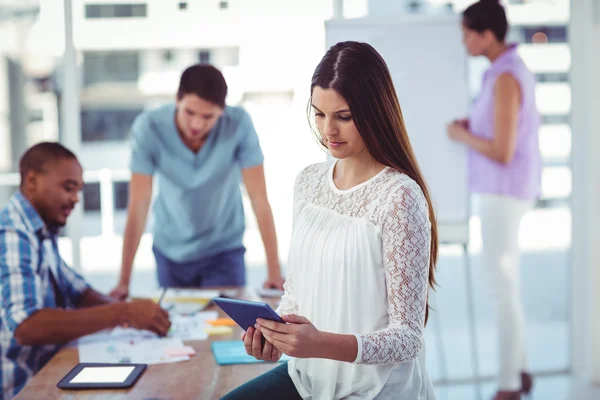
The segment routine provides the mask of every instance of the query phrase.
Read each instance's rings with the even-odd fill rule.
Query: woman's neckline
[[[328,179],[329,185],[334,192],[341,194],[346,194],[351,193],[367,185],[376,179],[390,168],[386,165],[382,170],[367,180],[352,187],[347,189],[341,189],[336,186],[333,176],[335,168],[339,160],[335,160],[329,168],[328,173]]]

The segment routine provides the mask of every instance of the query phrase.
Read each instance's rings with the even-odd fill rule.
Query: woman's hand
[[[248,355],[252,356],[259,360],[263,360],[269,362],[276,362],[281,358],[282,354],[279,350],[272,345],[269,341],[265,341],[264,347],[262,341],[262,335],[259,330],[252,328],[248,328],[247,332],[243,332],[241,338],[244,343],[245,349]]]
[[[315,328],[313,324],[307,319],[303,317],[291,314],[292,315],[283,315],[282,318],[287,324],[277,322],[258,318],[256,327],[273,346],[286,355],[299,358],[318,358],[321,354],[321,332]]]
[[[469,133],[464,124],[463,121],[455,121],[447,126],[448,137],[452,140],[460,142],[464,142]]]
[[[469,119],[463,118],[465,119],[458,119],[453,121],[453,123],[456,123],[463,127],[463,128],[468,130],[469,128]]]

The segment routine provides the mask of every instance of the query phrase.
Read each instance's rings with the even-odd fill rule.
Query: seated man
[[[13,195],[8,204],[0,213],[0,285],[1,297],[0,320],[0,353],[1,357],[0,380],[3,386],[0,392],[0,399],[10,399],[18,393],[32,376],[59,350],[61,345],[80,337],[101,330],[121,325],[150,330],[162,336],[166,335],[170,326],[168,313],[150,300],[118,302],[92,289],[79,274],[67,266],[60,257],[57,245],[58,230],[65,225],[68,217],[78,200],[78,195],[83,186],[83,171],[75,155],[60,144],[46,142],[35,145],[25,152],[20,161],[21,188]]]

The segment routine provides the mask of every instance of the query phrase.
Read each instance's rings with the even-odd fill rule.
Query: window
[[[83,206],[85,212],[97,212],[101,211],[101,192],[99,182],[89,183],[84,184],[83,193]],[[127,209],[128,201],[128,182],[113,182],[113,205],[115,210],[119,211]]]
[[[113,18],[122,18],[143,17],[147,17],[147,5],[144,3],[135,3],[133,4],[86,4],[85,11],[85,17],[88,19]]]
[[[571,202],[570,198],[539,198],[536,202],[534,207],[537,209],[546,209],[561,208],[565,208],[569,207]]]
[[[541,27],[523,27],[523,41],[526,43],[542,42],[549,43],[567,43],[567,26],[543,26]],[[540,39],[537,38],[544,38]]]
[[[408,4],[408,8],[410,12],[417,12],[419,11],[421,7],[421,3],[418,1],[410,1]]]
[[[138,109],[94,109],[82,110],[81,115],[82,142],[107,141],[123,141],[128,139],[131,126],[138,114],[142,112],[142,108]]]
[[[100,203],[101,205],[100,196],[100,187],[99,183],[85,183],[83,190],[83,206],[85,212],[89,212],[100,211]]]
[[[179,10],[186,10],[188,5],[187,2],[179,2],[178,6]]]
[[[536,104],[537,108],[542,115],[568,115],[571,111],[571,91],[568,82],[545,82],[543,83],[538,83],[535,90],[536,94]]]
[[[536,76],[537,82],[542,83],[551,82],[555,83],[558,82],[568,82],[569,80],[568,73],[537,73]]]
[[[218,58],[222,64],[222,67],[229,66],[239,66],[239,47],[228,47],[226,48],[222,48],[218,49]]]
[[[44,112],[43,110],[39,108],[35,108],[31,107],[28,111],[28,115],[29,123],[36,122],[43,122],[44,120]]]
[[[552,125],[553,124],[570,124],[570,120],[569,115],[543,115],[542,118],[542,124]]]
[[[561,166],[546,166],[542,171],[542,183],[541,198],[546,199],[550,198],[555,199],[567,198],[571,195],[572,179],[569,166],[563,165]]]
[[[88,85],[106,82],[136,82],[139,76],[140,66],[139,53],[135,51],[110,51],[106,52],[88,52],[84,53],[83,67],[84,85]]]
[[[541,125],[539,132],[539,146],[545,165],[566,165],[570,159],[571,153],[571,135],[572,137],[570,126],[566,124],[553,124],[549,125]]]
[[[163,60],[168,63],[172,61],[174,57],[173,51],[169,50],[165,50],[162,55]]]
[[[198,58],[200,63],[210,63],[211,58],[210,51],[206,50],[200,50],[198,54]]]
[[[115,210],[126,210],[128,203],[128,198],[129,182],[113,182],[114,200],[114,206]]]
[[[220,1],[219,6],[219,8],[223,10],[224,9],[228,9],[229,3],[228,5],[228,1]]]
[[[1,194],[2,198],[8,202],[8,198],[16,193],[19,189],[19,185],[2,185],[0,188],[2,190]]]

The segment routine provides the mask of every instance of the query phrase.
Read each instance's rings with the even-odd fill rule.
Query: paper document
[[[217,311],[210,311],[208,312],[200,312],[193,315],[181,315],[174,313],[170,313],[171,327],[167,337],[184,340],[204,340],[208,338],[209,330],[211,326],[207,321],[212,321],[219,317]],[[104,343],[116,341],[140,341],[146,339],[158,339],[159,337],[154,333],[150,331],[127,328],[117,327],[112,329],[100,331],[96,333],[84,336],[69,343],[70,346],[74,346],[93,343]]]
[[[169,356],[170,349],[184,348],[182,339],[168,338],[156,339],[130,340],[120,341],[122,340],[100,342],[83,344],[78,344],[79,356],[79,362],[110,363],[140,363],[149,364],[170,363],[190,360],[188,356]]]
[[[84,336],[69,343],[69,345],[76,345],[94,343],[105,343],[111,341],[143,340],[144,339],[156,339],[157,335],[153,332],[131,328],[114,327],[116,328],[101,331],[88,335]]]
[[[187,289],[182,289],[168,288],[163,298],[163,302],[169,302],[173,301],[182,302],[197,302],[204,303],[215,297],[219,296],[221,292],[217,290]],[[132,295],[132,298],[148,298],[157,301],[162,296],[163,289]]]
[[[164,297],[162,297],[161,306],[166,310],[180,314],[193,314],[202,311],[211,305],[212,298],[220,296],[221,292],[217,290],[187,289],[178,289],[170,288],[166,290]],[[162,294],[162,289],[132,296],[134,298],[146,298],[158,302]]]
[[[209,312],[201,312],[191,315],[180,315],[172,313],[170,315],[172,325],[168,334],[168,337],[177,338],[183,340],[204,340],[208,338],[207,328],[211,326],[206,321],[217,319],[218,315],[217,311],[211,311]]]

